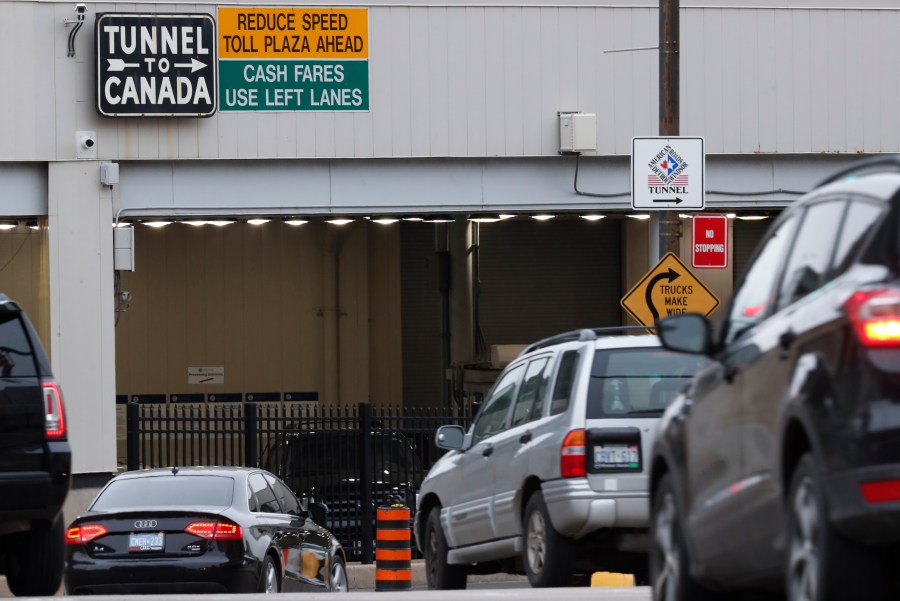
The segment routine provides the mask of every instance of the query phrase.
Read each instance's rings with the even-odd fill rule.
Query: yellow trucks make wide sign
[[[621,305],[642,325],[653,326],[657,319],[677,314],[690,313],[698,313],[708,316],[718,305],[720,300],[672,253],[668,253],[622,298]]]

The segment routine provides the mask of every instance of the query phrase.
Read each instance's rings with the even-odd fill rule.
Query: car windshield
[[[224,508],[230,507],[232,503],[234,484],[233,478],[225,476],[201,475],[161,475],[136,478],[130,478],[113,481],[96,499],[90,509],[92,511],[109,511],[139,507],[144,508],[149,507],[196,506]]]
[[[599,351],[595,354],[588,391],[587,418],[592,419],[659,415],[691,379],[694,373],[709,360],[703,356],[679,353],[660,348],[623,349]]]

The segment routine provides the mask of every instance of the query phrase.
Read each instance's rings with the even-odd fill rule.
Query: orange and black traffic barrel
[[[375,551],[376,567],[375,574],[376,582],[375,591],[396,591],[411,590],[412,581],[411,558],[410,509],[402,505],[395,505],[390,507],[382,507],[377,509],[376,547]]]

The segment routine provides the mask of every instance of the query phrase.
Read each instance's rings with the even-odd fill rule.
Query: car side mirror
[[[308,511],[311,518],[314,522],[322,526],[325,526],[327,517],[329,510],[326,504],[321,502],[314,502],[309,504]]]
[[[465,437],[465,431],[461,426],[455,425],[447,425],[439,428],[435,435],[435,445],[439,448],[447,450],[459,450],[463,448]]]
[[[695,354],[709,355],[712,350],[712,328],[704,316],[697,314],[680,314],[657,321],[656,328],[659,337],[663,345],[670,350]]]

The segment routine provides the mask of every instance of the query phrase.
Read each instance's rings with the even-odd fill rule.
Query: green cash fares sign
[[[368,32],[368,9],[219,7],[218,11],[219,111],[369,111]]]

